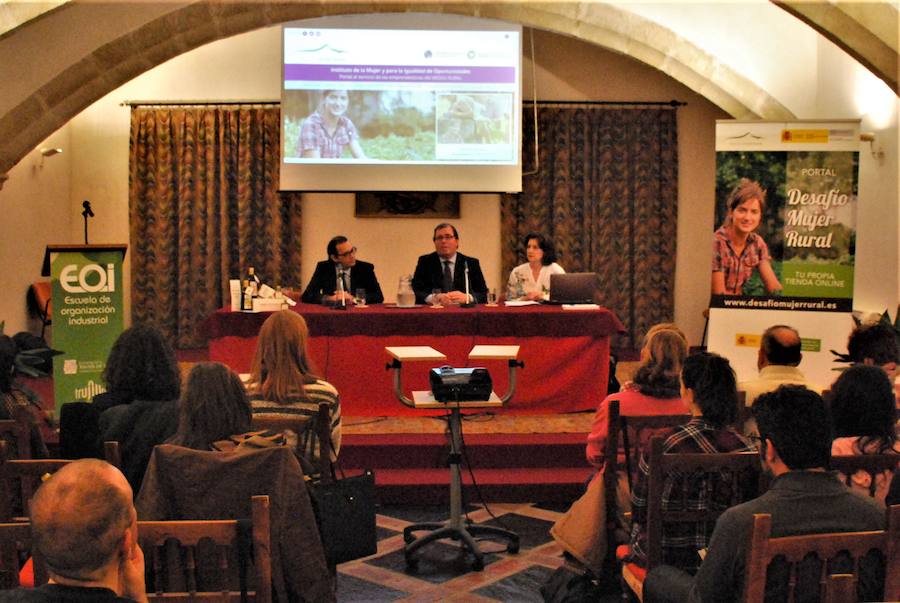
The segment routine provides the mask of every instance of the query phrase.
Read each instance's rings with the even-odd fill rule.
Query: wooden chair
[[[785,585],[788,591],[789,600],[794,600],[794,588],[819,586],[821,601],[845,602],[857,600],[857,584],[860,578],[860,560],[874,550],[880,551],[885,565],[885,580],[883,597],[877,600],[894,601],[900,600],[900,506],[891,506],[887,512],[887,528],[882,531],[836,533],[770,538],[771,526],[771,516],[767,514],[754,514],[753,530],[748,546],[744,588],[742,601],[746,603],[762,603],[765,598],[767,573],[772,559],[781,558],[775,563],[790,564]],[[818,574],[812,581],[799,579],[797,566],[800,561],[808,560],[812,554],[818,559]],[[849,555],[853,561],[848,564],[851,575],[829,575],[828,562],[842,553]]]
[[[155,584],[147,590],[150,601],[184,602],[208,599],[219,601],[240,601],[242,592],[230,590],[234,579],[244,582],[239,574],[245,574],[250,555],[247,549],[251,549],[255,592],[247,592],[248,600],[266,603],[272,602],[269,508],[268,496],[254,496],[252,500],[252,529],[251,542],[242,544],[239,540],[248,538],[239,520],[156,521],[138,522],[139,541],[144,552],[147,569],[155,578]],[[33,550],[29,522],[0,524],[0,589],[19,587],[19,555],[34,553],[35,585],[41,585],[48,581],[47,570],[39,555]],[[198,591],[197,548],[201,541],[209,541],[218,549],[218,576],[221,589],[217,591]],[[168,591],[164,582],[164,562],[170,559],[183,559],[183,566],[174,568],[183,571],[187,588],[183,591]],[[237,567],[229,567],[227,547],[236,548],[242,546],[247,553]],[[167,557],[164,550],[174,540],[184,553]]]
[[[6,453],[16,458],[25,459],[30,459],[32,455],[31,449],[30,426],[22,421],[14,418],[15,419],[0,420],[0,438],[6,443],[13,442],[16,450],[12,451],[7,448]]]
[[[147,597],[152,601],[193,601],[207,599],[222,601],[241,601],[241,592],[231,590],[229,578],[234,579],[234,570],[246,573],[245,559],[239,562],[236,568],[229,567],[226,547],[241,547],[239,540],[242,536],[238,520],[196,520],[192,521],[138,521],[139,538],[148,566],[152,571],[155,581]],[[272,578],[269,503],[268,496],[253,496],[252,501],[252,554],[256,591],[248,599],[261,603],[269,603],[272,599]],[[198,591],[197,548],[201,541],[210,539],[217,547],[220,591]],[[172,592],[167,589],[163,581],[164,571],[165,548],[171,539],[175,539],[184,550],[182,555],[175,556],[184,560],[183,570],[187,586],[184,592]]]
[[[0,442],[0,521],[26,520],[28,513],[28,503],[46,475],[54,473],[72,461],[68,459],[7,459],[8,448],[5,442]],[[117,467],[121,466],[121,461],[118,442],[104,442],[107,462]]]
[[[859,455],[832,455],[831,460],[831,468],[841,473],[848,488],[852,485],[852,478],[855,473],[862,471],[868,473],[871,478],[868,495],[874,498],[876,494],[876,478],[887,472],[889,481],[893,473],[900,465],[900,455],[894,454],[863,454]]]
[[[712,454],[700,453],[663,453],[664,438],[653,436],[650,443],[646,528],[647,567],[643,568],[631,563],[624,564],[622,570],[623,582],[642,600],[642,583],[647,571],[662,563],[662,539],[665,525],[685,523],[709,522],[712,527],[725,508],[701,510],[688,509],[686,492],[682,492],[680,511],[664,510],[662,504],[663,493],[667,476],[674,473],[690,475],[696,473],[721,474],[730,481],[730,499],[724,502],[727,508],[756,497],[763,491],[766,484],[759,463],[758,455],[753,452],[743,452]]]
[[[619,427],[625,452],[625,461],[629,490],[633,489],[633,480],[637,473],[637,469],[643,449],[643,445],[649,442],[653,434],[660,431],[687,423],[691,418],[691,414],[647,415],[625,415],[619,414]]]
[[[328,403],[320,403],[316,415],[312,416],[301,415],[285,417],[277,417],[261,415],[254,415],[252,419],[252,429],[279,432],[285,432],[289,430],[297,434],[297,454],[305,460],[314,458],[316,449],[320,450],[318,462],[314,468],[313,474],[319,476],[323,482],[332,481],[332,463],[330,454],[332,450],[330,416]],[[304,467],[305,471],[309,471],[309,467]]]

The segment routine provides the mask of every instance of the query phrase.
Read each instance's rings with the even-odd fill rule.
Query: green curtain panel
[[[211,312],[230,302],[228,280],[245,273],[247,266],[254,266],[268,284],[298,285],[300,281],[301,233],[301,193],[279,193],[280,115],[278,106],[211,106],[135,107],[131,115],[129,198],[133,321],[155,323],[179,348],[205,345],[201,324]]]
[[[615,312],[628,330],[615,345],[636,348],[647,329],[655,323],[673,320],[678,190],[676,109],[656,107],[552,106],[538,107],[539,163],[535,163],[533,112],[526,106],[523,118],[523,169],[527,172],[537,167],[537,173],[523,176],[523,192],[504,195],[501,204],[504,273],[525,260],[522,237],[530,231],[541,232],[553,238],[561,264],[568,272],[591,271],[599,273],[602,303]]]

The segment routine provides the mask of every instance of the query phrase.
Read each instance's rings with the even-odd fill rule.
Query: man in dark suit
[[[303,303],[341,303],[342,296],[346,303],[352,303],[355,292],[359,289],[366,290],[366,303],[382,303],[384,298],[375,274],[373,264],[356,260],[356,248],[343,236],[338,235],[331,239],[327,246],[328,260],[318,262],[314,273],[302,296]],[[343,282],[343,292],[338,284],[339,277]]]
[[[458,253],[459,237],[456,228],[450,224],[442,223],[434,228],[433,239],[436,252],[419,257],[413,279],[413,286],[417,303],[432,303],[432,291],[439,289],[437,302],[441,304],[458,304],[470,302],[485,303],[487,288],[478,259]],[[468,269],[469,296],[466,295],[466,273]]]

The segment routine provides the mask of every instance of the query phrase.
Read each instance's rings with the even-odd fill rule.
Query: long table
[[[304,317],[310,329],[309,353],[318,374],[336,387],[340,394],[343,414],[355,416],[392,416],[421,415],[421,411],[406,408],[394,397],[391,374],[385,369],[389,359],[384,350],[385,346],[429,345],[447,355],[447,364],[457,367],[469,366],[467,356],[474,344],[521,345],[519,357],[526,367],[518,372],[516,393],[501,412],[515,414],[549,414],[594,409],[606,395],[611,335],[624,330],[616,316],[605,308],[586,310],[565,310],[558,306],[492,307],[399,308],[389,305],[376,305],[339,311],[316,305],[299,304],[292,309]],[[210,316],[206,324],[210,359],[222,362],[239,372],[249,372],[260,327],[270,313],[243,313],[222,309]],[[428,390],[427,370],[432,366],[410,364],[403,367],[403,390]],[[497,392],[507,391],[506,362],[489,361],[476,363],[489,369]]]

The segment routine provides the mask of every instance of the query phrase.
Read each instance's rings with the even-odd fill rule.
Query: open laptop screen
[[[578,273],[552,274],[550,278],[550,295],[549,304],[567,304],[594,303],[598,280],[597,273],[591,272]]]

